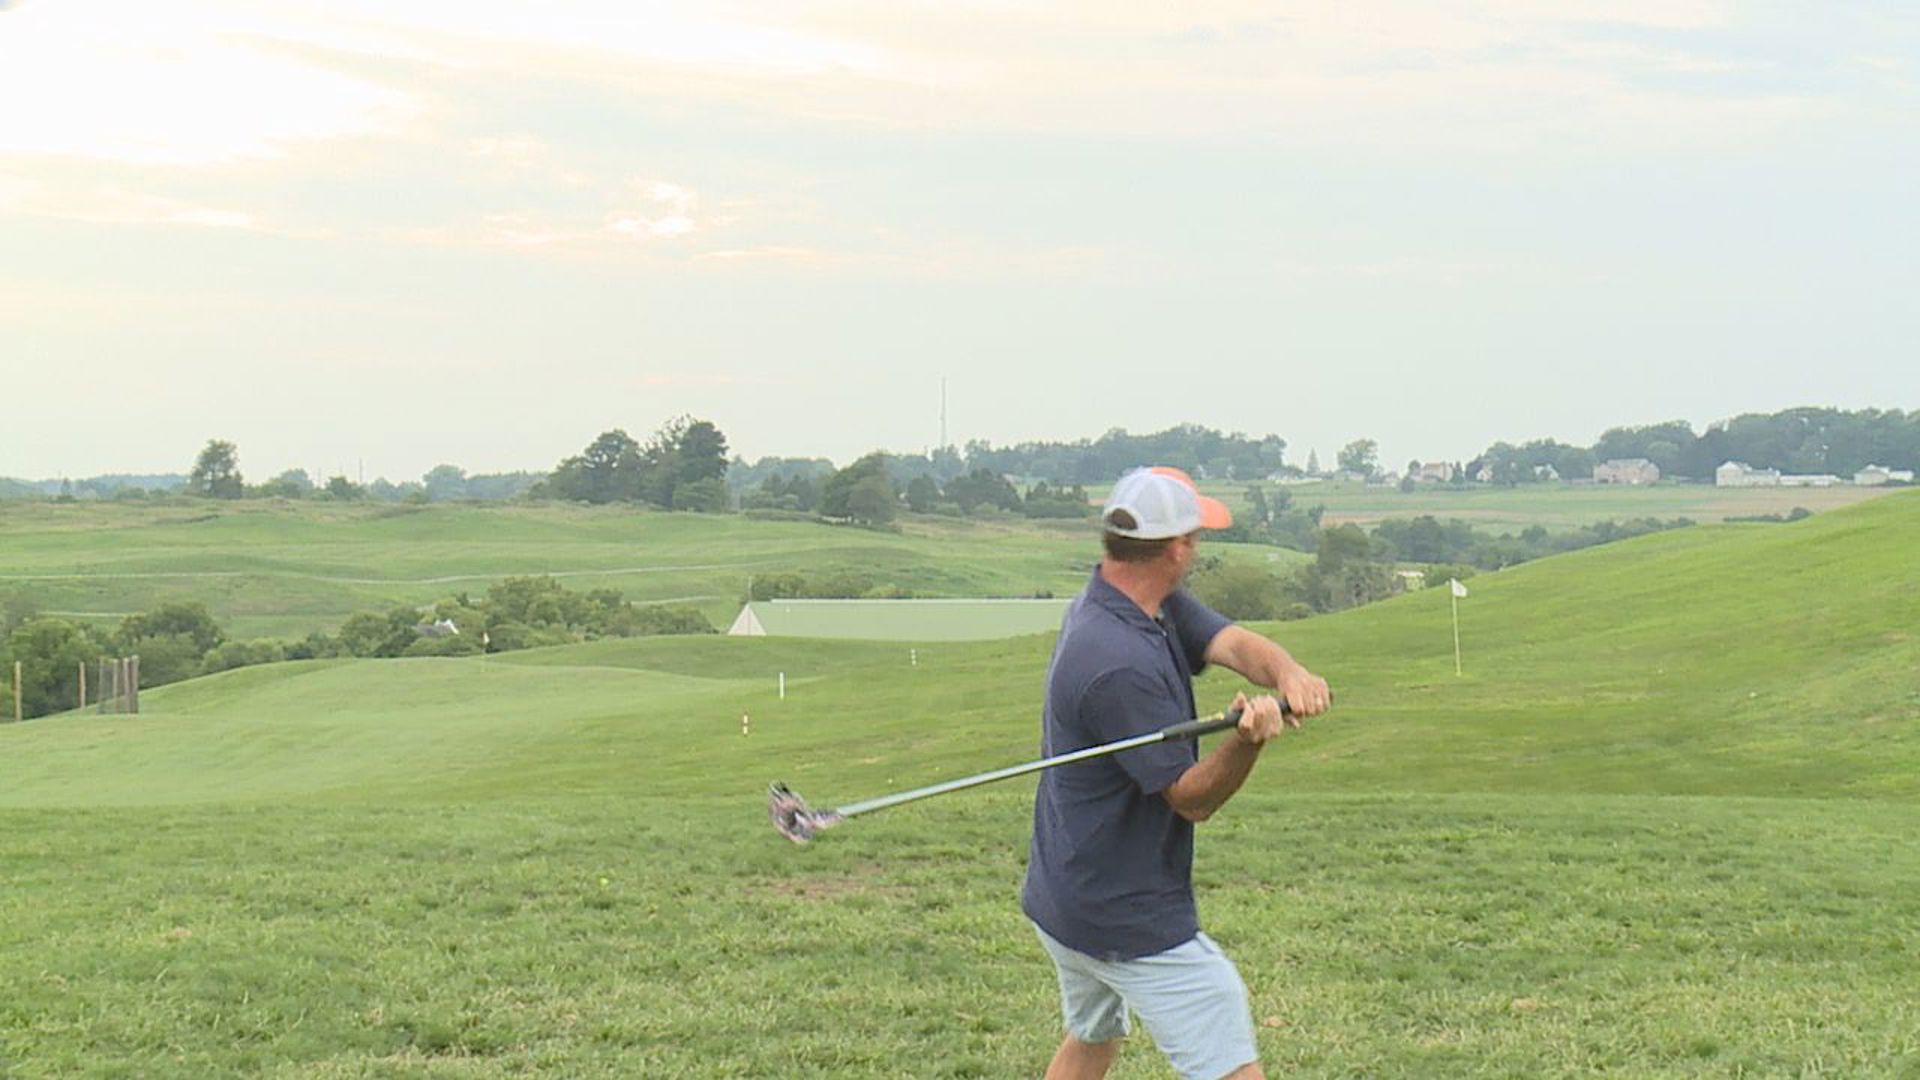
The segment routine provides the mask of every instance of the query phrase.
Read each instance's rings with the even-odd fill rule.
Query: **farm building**
[[[1877,465],[1868,465],[1854,475],[1854,483],[1859,486],[1879,486],[1891,483],[1913,483],[1915,473],[1911,470],[1899,470]]]
[[[1657,482],[1661,475],[1659,467],[1647,458],[1610,460],[1596,465],[1593,470],[1593,478],[1596,483],[1608,484],[1648,485]]]
[[[1781,473],[1776,469],[1754,469],[1742,462],[1727,461],[1715,470],[1715,484],[1720,487],[1762,487],[1781,486]]]
[[[770,636],[912,641],[988,640],[1057,630],[1071,598],[1043,599],[832,599],[754,601],[744,606],[727,632],[734,636]]]

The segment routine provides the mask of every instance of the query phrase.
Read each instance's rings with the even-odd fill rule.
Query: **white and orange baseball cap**
[[[1103,528],[1110,533],[1132,539],[1157,540],[1186,535],[1199,529],[1221,529],[1232,525],[1232,513],[1223,503],[1200,494],[1191,478],[1183,470],[1161,466],[1128,471],[1116,483],[1102,511]]]

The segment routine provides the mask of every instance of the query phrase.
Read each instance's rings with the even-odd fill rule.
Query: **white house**
[[[1641,485],[1652,484],[1658,481],[1661,474],[1659,468],[1648,459],[1614,459],[1595,465],[1592,478],[1596,483]]]
[[[1715,486],[1726,487],[1769,487],[1781,485],[1781,473],[1776,469],[1756,470],[1741,462],[1727,461],[1715,470]]]
[[[1839,485],[1844,482],[1839,476],[1831,474],[1784,474],[1779,477],[1779,485],[1787,487],[1827,487]]]
[[[1881,486],[1892,482],[1905,483],[1913,483],[1915,473],[1911,470],[1899,470],[1877,465],[1869,465],[1856,473],[1853,482],[1860,486]]]
[[[1454,469],[1451,463],[1444,461],[1421,463],[1414,477],[1417,481],[1444,483],[1451,482],[1454,477]]]

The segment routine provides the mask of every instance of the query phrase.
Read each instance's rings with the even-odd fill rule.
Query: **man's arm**
[[[1281,645],[1237,625],[1230,625],[1214,636],[1206,649],[1205,658],[1209,664],[1220,664],[1240,674],[1253,684],[1273,689],[1284,701],[1295,718],[1305,718],[1321,714],[1330,706],[1331,697],[1326,682],[1303,667]]]
[[[1228,731],[1222,741],[1211,753],[1180,775],[1162,794],[1176,813],[1192,822],[1205,821],[1237,792],[1251,771],[1265,742],[1279,734],[1289,722],[1282,714],[1276,698],[1264,696],[1250,700],[1241,694],[1236,696],[1233,707],[1242,710],[1239,726]]]
[[[1288,704],[1284,715],[1276,698],[1262,696],[1249,701],[1244,694],[1236,697],[1235,706],[1244,709],[1240,725],[1229,733],[1215,749],[1162,792],[1176,813],[1193,822],[1205,821],[1238,791],[1257,762],[1262,745],[1288,727],[1298,728],[1302,718],[1323,713],[1331,702],[1327,682],[1307,671],[1279,644],[1236,625],[1229,625],[1212,638],[1204,655],[1208,663],[1224,665],[1255,684],[1276,690]]]

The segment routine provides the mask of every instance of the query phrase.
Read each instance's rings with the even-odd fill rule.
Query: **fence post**
[[[129,659],[128,695],[129,713],[135,714],[139,713],[139,656],[136,654]]]
[[[87,661],[81,660],[78,664],[78,702],[77,707],[81,712],[86,708],[87,700]]]
[[[13,680],[14,718],[16,722],[23,720],[22,697],[22,661],[15,660],[13,668]]]

